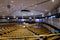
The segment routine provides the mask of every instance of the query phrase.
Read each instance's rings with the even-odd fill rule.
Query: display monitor
[[[24,19],[18,19],[18,22],[23,22],[27,20]]]
[[[60,33],[60,30],[55,30],[55,33]]]
[[[43,20],[41,19],[35,19],[35,22],[43,22]]]
[[[21,22],[22,22],[22,19],[19,19],[16,21]]]

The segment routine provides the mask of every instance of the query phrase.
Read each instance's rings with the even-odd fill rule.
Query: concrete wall
[[[44,22],[48,23],[60,29],[60,18],[54,18],[56,19],[49,18],[47,19],[45,19]]]

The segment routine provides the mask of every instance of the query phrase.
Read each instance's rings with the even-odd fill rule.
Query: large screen
[[[56,18],[56,16],[51,16],[48,18]]]
[[[26,20],[24,19],[19,19],[16,21],[20,22],[24,22]]]
[[[55,30],[55,33],[60,33],[60,30]]]
[[[35,19],[35,22],[43,22],[43,20],[41,19]]]

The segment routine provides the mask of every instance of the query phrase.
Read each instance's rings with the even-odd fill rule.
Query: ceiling
[[[0,0],[0,16],[4,16],[5,15],[5,16],[11,16],[11,15],[14,16],[15,15],[15,16],[18,16],[19,15],[19,16],[24,16],[25,15],[25,16],[34,15],[35,14],[37,15],[37,14],[39,15],[39,14],[43,14],[47,12],[49,12],[53,10],[56,8],[60,5],[60,0],[53,0],[53,1],[52,0]],[[31,12],[30,13],[27,13],[26,12],[24,13],[25,12],[21,13],[21,10],[26,9],[26,10],[31,10]],[[7,5],[10,5],[10,8],[7,7]],[[37,11],[37,12],[33,12],[33,11]],[[37,13],[37,12],[39,12]],[[40,13],[39,13],[40,12]],[[33,14],[32,14],[33,13]]]

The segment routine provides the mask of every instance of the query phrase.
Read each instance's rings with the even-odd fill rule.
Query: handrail
[[[46,38],[44,37],[50,38],[48,37],[60,36],[60,33],[56,33],[58,34],[53,34],[45,35],[41,35],[29,36],[24,36],[23,38],[19,38],[11,37],[6,38],[8,37],[0,37],[0,39],[20,39],[31,38],[38,38],[39,39],[41,37]]]
[[[48,38],[56,36],[60,36],[60,33],[56,34],[52,34],[46,35],[41,35],[29,36],[25,36],[25,38],[41,38],[39,37],[46,38],[47,37]]]

